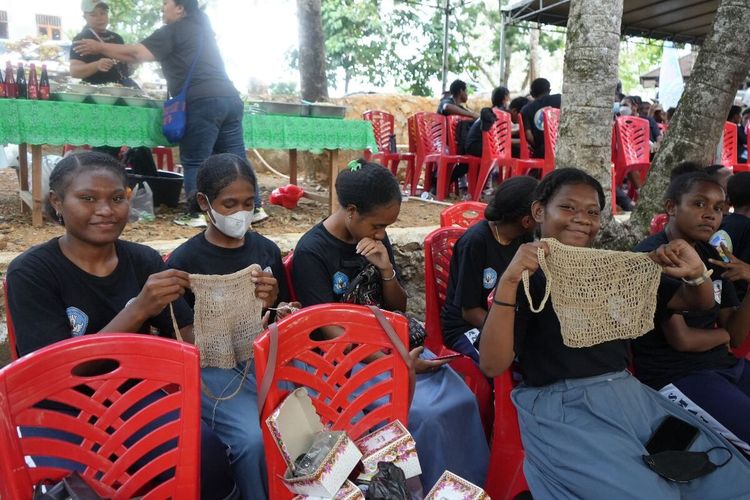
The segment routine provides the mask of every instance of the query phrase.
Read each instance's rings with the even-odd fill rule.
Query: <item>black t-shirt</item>
[[[645,384],[658,390],[670,383],[686,375],[700,370],[732,367],[738,361],[728,350],[726,346],[720,345],[703,352],[679,352],[667,342],[662,324],[673,314],[681,312],[667,310],[667,304],[681,286],[681,281],[662,275],[661,281],[657,294],[657,309],[654,322],[655,329],[633,341],[633,350],[636,376]],[[730,281],[719,278],[721,269],[710,266],[709,258],[716,259],[720,258],[715,249],[706,243],[698,242],[694,248],[709,269],[714,268],[713,281],[716,302],[712,310],[682,312],[686,324],[691,327],[705,329],[716,328],[720,309],[728,307],[736,307],[738,303],[734,286]],[[667,234],[663,231],[646,239],[637,245],[634,250],[641,252],[649,252],[668,242]]]
[[[724,216],[721,227],[730,236],[734,255],[743,262],[750,263],[750,218],[740,214],[735,213],[731,213]],[[747,282],[739,280],[734,282],[739,302],[743,300],[748,290],[748,286]]]
[[[28,250],[11,262],[7,275],[9,306],[16,334],[17,348],[21,356],[58,341],[86,334],[98,333],[133,299],[138,295],[150,275],[167,268],[161,257],[155,250],[140,244],[119,240],[115,242],[118,264],[110,276],[100,277],[88,274],[65,257],[56,238]],[[169,307],[143,324],[137,333],[151,333],[152,326],[163,336],[173,337],[173,331]],[[193,322],[192,312],[183,299],[174,302],[174,309],[178,324],[181,328]]]
[[[465,138],[465,151],[469,154],[482,157],[482,142],[483,140],[482,133],[490,130],[491,126],[497,120],[492,108],[485,108],[480,109],[480,118],[479,118],[473,122]]]
[[[129,69],[127,64],[123,62],[119,62],[106,72],[102,72],[98,71],[92,75],[82,80],[88,83],[96,85],[110,83],[117,83],[127,85],[131,81],[127,78],[129,74]],[[73,41],[92,39],[97,40],[101,39],[104,43],[125,44],[121,36],[108,30],[101,34],[97,37],[90,28],[86,27],[74,37]],[[70,54],[70,60],[79,60],[85,63],[89,63],[100,60],[103,57],[99,54],[83,55],[78,54],[71,45]]]
[[[483,220],[468,229],[455,244],[450,265],[450,272],[445,304],[441,312],[441,323],[444,340],[447,346],[451,347],[460,336],[474,327],[462,318],[462,308],[470,308],[481,307],[487,311],[487,298],[496,285],[498,279],[510,263],[522,241],[519,239],[506,246],[501,245],[493,236],[489,221]],[[478,337],[474,345],[478,346]]]
[[[174,97],[180,92],[203,39],[203,47],[196,64],[187,94],[187,101],[206,97],[235,96],[239,94],[229,79],[213,33],[209,25],[193,18],[185,18],[179,21],[164,25],[141,42],[154,56],[160,63],[167,82],[169,93]]]
[[[356,244],[350,244],[340,240],[327,231],[322,222],[304,234],[297,244],[293,255],[292,275],[298,300],[304,307],[317,304],[340,302],[349,284],[367,265],[368,261],[356,252]],[[392,248],[387,235],[383,241],[400,282],[399,272],[396,267]]]
[[[548,300],[543,310],[539,313],[531,312],[522,284],[519,284],[517,296],[518,311],[516,313],[514,328],[514,346],[525,384],[532,386],[544,386],[563,379],[591,377],[611,372],[622,371],[628,366],[628,343],[622,340],[614,340],[586,348],[571,348],[564,345],[562,339],[559,320],[553,308],[552,301]],[[546,282],[543,271],[539,270],[530,277],[530,293],[535,305],[539,304],[544,294]]]
[[[531,130],[534,139],[533,152],[532,157],[537,158],[544,158],[544,149],[543,116],[541,110],[546,107],[561,108],[561,95],[558,94],[544,96],[525,105],[521,110],[525,130]]]
[[[246,233],[243,247],[234,248],[223,248],[210,243],[205,237],[205,232],[201,232],[178,247],[170,254],[167,265],[172,268],[179,269],[192,274],[226,275],[242,270],[253,264],[258,264],[263,269],[269,268],[276,279],[279,287],[278,302],[290,300],[287,285],[279,248],[274,242],[255,232]],[[186,291],[185,298],[190,306],[194,308],[195,298],[191,291]]]

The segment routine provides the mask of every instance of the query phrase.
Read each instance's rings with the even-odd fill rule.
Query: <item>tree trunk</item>
[[[509,82],[511,67],[511,61],[512,53],[511,49],[510,44],[506,42],[504,49],[504,58],[505,64],[503,70],[501,85],[509,86]]]
[[[538,25],[533,25],[529,32],[529,67],[528,78],[529,84],[540,76],[540,50],[539,46],[540,30]]]
[[[750,31],[746,30],[750,22],[750,3],[746,0],[723,0],[718,9],[712,30],[703,42],[677,111],[670,123],[669,130],[654,159],[646,183],[642,189],[640,198],[632,217],[632,225],[645,232],[653,215],[663,211],[662,197],[669,183],[669,172],[679,161],[690,160],[706,165],[714,163],[714,156],[729,109],[733,102],[738,88],[750,69]]]
[[[301,95],[302,99],[313,102],[324,101],[328,100],[328,94],[326,74],[325,49],[325,40],[322,27],[321,12],[321,0],[297,0],[299,36],[299,66],[301,85]]]
[[[618,61],[623,0],[573,0],[570,4],[570,9],[567,28],[567,39],[563,73],[563,98],[556,150],[556,167],[580,167],[597,178],[607,193],[610,180],[612,117],[612,98],[617,82]]]

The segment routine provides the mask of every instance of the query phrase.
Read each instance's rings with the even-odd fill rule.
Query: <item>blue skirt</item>
[[[728,442],[708,429],[702,422],[639,382],[627,372],[616,372],[588,378],[563,380],[544,387],[520,386],[513,391],[512,398],[518,411],[518,416],[525,453],[524,472],[533,497],[543,499],[576,499],[605,498],[609,500],[650,498],[657,499],[750,499],[750,463]],[[691,451],[706,451],[716,446],[727,448],[734,455],[727,464],[704,477],[682,484],[667,481],[648,468],[641,457],[647,452],[644,446],[664,418],[673,415],[698,427],[702,431],[691,447]],[[721,463],[726,457],[725,450],[717,450],[708,454],[714,463]]]

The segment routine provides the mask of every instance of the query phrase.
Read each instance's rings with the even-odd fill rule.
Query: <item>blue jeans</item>
[[[196,190],[196,180],[198,169],[207,158],[213,154],[224,153],[231,153],[246,159],[246,151],[244,143],[242,124],[244,109],[241,99],[237,96],[203,97],[187,103],[187,119],[184,136],[179,144],[180,150],[180,159],[184,173],[184,188],[188,199]],[[255,207],[259,208],[262,204],[256,179],[256,188]],[[255,174],[251,165],[254,180]]]
[[[245,367],[244,361],[231,369],[207,367],[201,369],[201,380],[211,394],[217,397],[226,397],[234,393],[242,382],[242,387],[234,397],[224,400],[217,400],[207,395],[205,389],[201,399],[201,413],[203,421],[210,426],[218,437],[229,449],[230,461],[242,499],[263,499],[268,497],[267,477],[263,441],[257,403],[257,386],[255,375],[254,361],[250,360],[245,380],[241,381]]]

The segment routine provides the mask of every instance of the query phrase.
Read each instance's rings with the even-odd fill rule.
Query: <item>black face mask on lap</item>
[[[731,460],[732,456],[730,450],[724,447],[715,447],[703,452],[669,450],[650,455],[643,455],[642,458],[649,468],[664,478],[671,481],[679,483],[686,483],[692,480],[704,476],[725,465]],[[715,464],[710,460],[709,453],[714,450],[723,450],[728,454],[728,458],[720,464]]]

